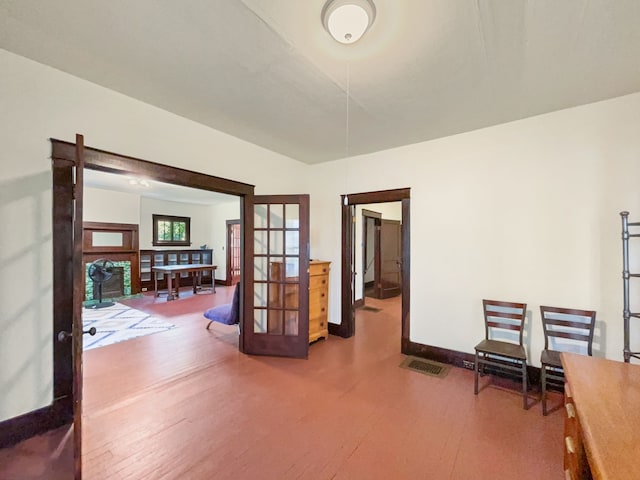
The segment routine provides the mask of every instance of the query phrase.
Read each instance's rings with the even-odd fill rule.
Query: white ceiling
[[[356,44],[345,46],[334,41],[322,27],[320,14],[326,0],[0,0],[0,47],[19,54],[310,164],[432,139],[640,91],[640,0],[374,0],[378,14],[370,31]],[[347,89],[350,97],[347,129]]]

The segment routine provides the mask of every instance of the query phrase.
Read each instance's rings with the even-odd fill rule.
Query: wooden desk
[[[178,265],[153,266],[151,270],[155,273],[163,273],[167,275],[167,288],[168,292],[167,301],[174,300],[173,289],[173,279],[175,276],[175,298],[179,298],[180,278],[180,273],[192,273],[193,285],[193,293],[196,294],[201,278],[202,272],[212,270],[212,275],[213,293],[215,293],[215,275],[216,265],[206,264],[182,264]],[[160,294],[157,283],[158,281],[157,275],[154,275],[156,297]]]
[[[566,379],[571,391],[591,472],[594,479],[619,480],[627,480],[640,478],[640,365],[636,365],[562,352],[561,357]]]

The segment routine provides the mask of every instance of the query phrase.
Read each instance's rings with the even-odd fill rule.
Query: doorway
[[[376,286],[380,283],[379,260],[379,239],[377,233],[381,223],[382,213],[362,208],[362,213],[362,301],[362,305],[366,304],[366,297],[379,298]]]
[[[401,343],[401,348],[403,352],[409,343],[410,331],[410,188],[353,194],[341,196],[341,237],[341,324],[330,324],[330,333],[347,338],[355,335],[355,296],[358,273],[356,269],[356,229],[355,225],[356,211],[356,206],[361,205],[394,202],[400,202],[401,206],[400,235],[401,233],[399,271],[398,276],[400,283],[399,289],[402,296],[402,308],[401,320],[402,324]]]
[[[401,295],[402,281],[401,271],[402,259],[401,202],[388,202],[384,204],[365,205],[368,209],[362,208],[362,240],[356,239],[356,246],[362,245],[362,258],[359,269],[356,260],[356,271],[362,271],[361,279],[357,283],[361,301],[356,300],[356,307],[366,303],[366,297],[378,299],[385,299]],[[373,208],[378,211],[369,210],[368,208]]]
[[[240,219],[235,220],[227,220],[226,223],[227,236],[226,245],[227,268],[226,279],[226,285],[231,286],[235,285],[239,282],[241,275],[241,254]]]

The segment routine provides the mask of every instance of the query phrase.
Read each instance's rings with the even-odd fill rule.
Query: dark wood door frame
[[[69,287],[72,283],[72,260],[73,177],[71,168],[76,162],[76,144],[51,138],[52,149],[53,235],[53,256],[54,266],[53,289],[53,332],[72,331],[72,292]],[[241,204],[241,222],[244,221],[242,205],[247,201],[252,204],[254,186],[248,184],[156,163],[89,147],[84,147],[84,165],[86,169],[98,170],[110,173],[132,175],[171,184],[240,196]],[[71,342],[62,343],[53,338],[53,402],[50,406],[1,422],[0,445],[7,446],[29,437],[67,423],[71,420],[73,366]],[[252,267],[244,247],[248,233],[245,228],[241,228],[241,248],[243,252],[243,276]],[[241,304],[241,316],[249,299],[248,290],[243,286],[240,292],[244,300]],[[239,340],[239,349],[243,351],[244,343],[242,334]]]
[[[410,188],[352,194],[341,196],[341,254],[341,324],[329,324],[330,333],[347,338],[355,335],[355,314],[353,302],[352,283],[353,246],[352,234],[354,226],[352,206],[360,204],[382,203],[402,201],[402,326],[401,343],[403,352],[409,343],[410,333]]]
[[[251,258],[245,247],[248,241],[247,236],[251,234],[245,226],[244,209],[245,204],[253,205],[254,186],[244,183],[153,162],[85,146],[85,168],[111,173],[137,176],[165,183],[221,193],[238,196],[240,200],[241,222],[241,248],[243,252],[243,276],[249,277],[247,272],[252,271]],[[51,138],[53,160],[74,162],[75,144]],[[251,298],[245,285],[241,285],[241,317],[247,304],[251,304]],[[240,351],[244,351],[244,336],[241,331],[239,342]],[[54,362],[64,360],[57,357],[54,348]],[[54,248],[54,259],[58,259]],[[57,381],[54,375],[54,386]],[[54,306],[58,302],[54,298]]]

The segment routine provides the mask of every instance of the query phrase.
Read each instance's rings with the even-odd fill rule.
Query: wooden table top
[[[640,366],[621,362],[562,352],[561,357],[566,377],[571,389],[582,431],[585,447],[594,479],[627,480],[640,477]]]
[[[218,267],[216,265],[206,264],[179,264],[175,265],[171,265],[153,266],[151,271],[162,272],[176,272],[185,271],[208,270],[214,270]]]

